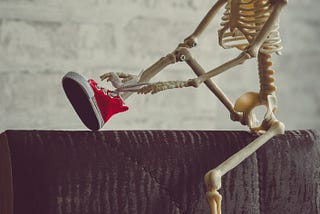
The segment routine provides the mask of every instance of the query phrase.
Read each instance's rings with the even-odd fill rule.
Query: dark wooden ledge
[[[106,131],[98,132],[76,131],[6,131],[0,137],[0,214],[22,214],[26,213],[39,214],[108,214],[172,214],[205,214],[210,212],[205,199],[204,174],[257,137],[247,132],[239,131]],[[316,214],[320,212],[320,132],[313,130],[306,131],[288,131],[285,135],[274,138],[239,166],[223,177],[223,186],[221,190],[223,197],[223,213],[234,214],[243,213],[256,214]]]

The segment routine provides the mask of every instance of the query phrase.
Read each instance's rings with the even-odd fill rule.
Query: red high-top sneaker
[[[97,130],[103,127],[103,126],[110,118],[114,114],[128,110],[128,107],[124,105],[122,99],[118,96],[112,96],[110,91],[105,89],[98,86],[96,82],[92,79],[88,80],[79,74],[74,72],[69,72],[63,77],[62,82],[64,90],[67,96],[73,107],[82,121],[86,126],[88,128],[92,130]]]

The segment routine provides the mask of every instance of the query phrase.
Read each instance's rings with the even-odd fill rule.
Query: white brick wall
[[[101,74],[108,71],[137,73],[171,51],[190,34],[214,2],[207,0],[80,0],[0,0],[0,84],[2,88],[0,92],[0,131],[8,129],[83,129],[84,127],[73,111],[62,91],[61,78],[68,71],[73,70],[95,79]],[[318,10],[320,4],[319,0],[306,0],[304,1],[291,1],[281,16],[281,31],[284,48],[283,56],[275,57],[274,64],[277,79],[279,103],[279,118],[291,129],[320,128],[320,94],[318,85],[320,61],[320,47],[318,40],[320,36],[320,22]],[[243,129],[241,125],[231,122],[228,113],[213,95],[203,86],[198,89],[183,89],[165,92],[151,96],[133,96],[127,100],[130,110],[111,119],[104,129]],[[217,35],[221,14],[220,12],[208,30],[201,36],[199,47],[191,51],[208,70],[237,55],[236,51],[224,50],[217,45]],[[233,100],[246,91],[258,90],[256,63],[252,60],[216,78],[220,85]],[[182,63],[170,66],[153,80],[186,80],[194,76],[191,70]]]

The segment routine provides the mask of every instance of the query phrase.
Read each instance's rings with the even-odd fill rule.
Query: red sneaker
[[[65,93],[81,120],[86,126],[88,128],[92,130],[99,130],[110,118],[114,114],[128,110],[128,107],[124,105],[122,99],[118,96],[112,96],[110,91],[105,89],[98,86],[96,82],[92,79],[88,80],[79,74],[74,72],[69,72],[63,77],[62,82]]]

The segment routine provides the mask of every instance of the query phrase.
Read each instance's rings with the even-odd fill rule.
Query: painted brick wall
[[[71,70],[80,72],[88,77],[97,79],[100,74],[111,71],[119,71],[137,74],[158,59],[170,52],[191,33],[201,19],[215,2],[206,0],[62,0],[0,0],[0,84],[2,88],[0,92],[0,130],[13,129],[83,129],[84,127],[76,116],[62,91],[61,78],[66,72]],[[286,123],[288,129],[320,128],[320,96],[319,87],[320,47],[318,40],[320,36],[320,18],[318,10],[320,4],[319,0],[307,0],[303,1],[291,1],[281,16],[281,31],[284,47],[283,56],[274,59],[278,89],[279,105],[279,119]],[[126,102],[131,108],[128,112],[114,116],[104,129],[243,129],[241,125],[231,122],[228,113],[213,95],[202,85],[199,89],[184,89],[168,91],[152,96],[137,95],[129,98]],[[208,70],[237,55],[236,50],[224,50],[217,45],[217,31],[222,13],[220,12],[206,32],[202,35],[198,48],[191,50],[202,65]],[[256,62],[252,60],[214,79],[233,100],[246,91],[258,91]],[[153,80],[185,80],[195,76],[185,64],[181,63],[169,67]]]

